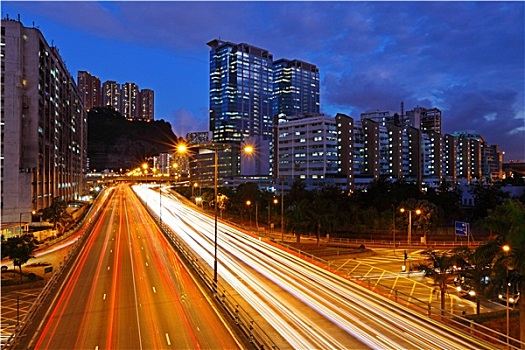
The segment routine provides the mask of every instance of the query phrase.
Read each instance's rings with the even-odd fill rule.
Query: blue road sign
[[[457,235],[468,236],[469,234],[469,223],[465,222],[456,221],[455,224],[455,234]]]

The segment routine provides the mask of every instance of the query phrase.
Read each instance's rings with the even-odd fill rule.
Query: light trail
[[[409,348],[432,349],[468,348],[494,348],[494,344],[486,344],[473,338],[465,337],[452,328],[443,325],[428,317],[416,313],[343,278],[236,229],[218,222],[218,238],[219,276],[238,293],[287,340],[292,348],[347,348],[357,340],[369,348]],[[158,191],[135,185],[134,190],[148,205],[155,212],[162,210],[163,223],[169,226],[211,269],[214,261],[214,219],[185,206],[173,196],[163,193],[161,210]]]

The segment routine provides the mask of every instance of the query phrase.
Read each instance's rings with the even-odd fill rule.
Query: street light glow
[[[176,147],[177,151],[179,154],[183,154],[187,153],[188,149],[187,145],[183,143],[179,143]]]
[[[251,145],[246,145],[246,147],[245,145],[243,149],[245,153],[245,154],[250,155],[254,153],[254,147]]]

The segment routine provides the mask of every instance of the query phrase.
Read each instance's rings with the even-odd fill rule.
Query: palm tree
[[[445,299],[447,291],[447,286],[451,278],[451,274],[450,273],[456,261],[457,257],[446,252],[439,253],[435,251],[430,250],[420,253],[427,256],[427,262],[418,264],[416,268],[423,271],[425,275],[431,277],[440,290],[441,311],[441,315],[444,315],[445,307]]]
[[[488,287],[487,278],[492,272],[491,265],[494,248],[489,244],[479,246],[474,252],[468,247],[460,247],[454,250],[454,253],[456,257],[456,262],[462,260],[466,266],[462,273],[468,281],[470,286],[474,288],[476,303],[476,314],[480,315],[480,307],[481,297],[484,293],[486,288]]]
[[[490,243],[493,248],[492,251],[494,259],[494,271],[499,271],[506,274],[509,270],[513,270],[514,282],[518,285],[520,296],[518,304],[520,323],[520,339],[525,342],[525,246],[525,205],[518,200],[511,199],[498,206],[484,221],[484,225],[498,235],[495,240]],[[508,248],[506,252],[502,249],[505,245]],[[522,344],[522,349],[525,349],[525,345]],[[501,276],[497,276],[502,280]]]

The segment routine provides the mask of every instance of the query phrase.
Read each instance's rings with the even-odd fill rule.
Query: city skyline
[[[169,121],[177,135],[182,136],[189,132],[208,130],[209,118],[209,48],[206,43],[216,37],[227,41],[242,42],[268,50],[276,58],[297,59],[317,65],[320,71],[321,112],[333,117],[339,112],[358,118],[362,112],[376,109],[399,111],[401,102],[409,109],[418,106],[440,109],[443,113],[443,133],[468,130],[481,134],[489,144],[498,144],[505,153],[504,161],[525,160],[524,71],[524,4],[520,2],[489,3],[485,2],[387,2],[152,2],[7,2],[2,4],[2,19],[8,14],[15,20],[20,13],[22,23],[30,28],[33,24],[39,28],[50,45],[56,45],[72,76],[76,76],[78,70],[85,70],[103,80],[135,81],[140,87],[155,90],[155,119]]]

